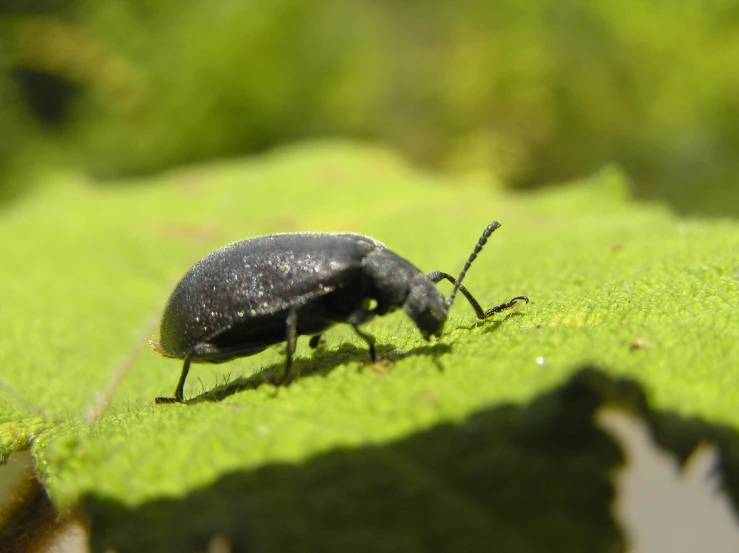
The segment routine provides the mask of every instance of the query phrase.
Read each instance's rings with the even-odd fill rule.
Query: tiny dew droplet
[[[537,357],[536,361],[538,365],[543,366],[545,363],[545,358],[540,356],[541,357]]]

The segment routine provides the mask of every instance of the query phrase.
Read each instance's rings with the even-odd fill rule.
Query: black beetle
[[[457,291],[461,292],[471,304],[479,319],[485,319],[522,301],[529,302],[527,296],[517,296],[508,302],[484,311],[476,300],[461,283],[468,269],[491,235],[501,225],[494,221],[486,228],[457,279],[444,272],[424,273],[373,238],[353,233],[288,233],[267,235],[236,242],[216,250],[201,259],[183,277],[167,302],[161,322],[160,339],[152,342],[153,349],[167,357],[184,359],[183,369],[173,398],[157,397],[156,403],[182,402],[185,382],[191,362],[220,363],[255,354],[274,344],[287,342],[286,363],[281,383],[288,381],[298,335],[311,335],[310,347],[316,347],[321,333],[337,323],[351,324],[356,332],[368,345],[372,361],[376,360],[375,339],[358,328],[363,323],[402,306],[426,339],[440,335]],[[455,288],[447,301],[434,284],[445,279],[453,283]]]

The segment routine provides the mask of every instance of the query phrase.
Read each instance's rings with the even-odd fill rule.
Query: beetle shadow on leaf
[[[248,551],[487,551],[491,550],[525,552],[626,551],[622,528],[614,519],[612,508],[617,492],[611,475],[624,463],[624,453],[612,436],[594,422],[594,415],[605,405],[631,412],[647,423],[658,443],[684,460],[704,439],[716,443],[725,461],[719,468],[724,486],[735,502],[739,496],[739,462],[736,454],[739,436],[734,429],[651,409],[638,382],[615,378],[589,367],[573,375],[570,380],[523,403],[503,403],[487,406],[457,422],[445,421],[395,440],[321,450],[300,461],[276,461],[219,475],[215,480],[199,487],[186,487],[176,496],[158,497],[136,506],[91,490],[78,504],[91,526],[91,551],[178,553],[209,550],[215,536],[222,537],[233,553]],[[190,454],[174,457],[190,471]],[[178,470],[176,464],[162,470]]]
[[[307,377],[324,376],[340,366],[357,361],[363,362],[359,370],[372,363],[369,359],[367,348],[345,343],[329,351],[317,351],[313,356],[293,358],[291,382]],[[270,365],[249,376],[244,376],[232,381],[228,381],[185,401],[186,405],[204,402],[219,402],[237,393],[258,388],[263,385],[274,386],[271,380],[280,377],[284,370],[284,362],[278,362]],[[439,371],[443,372],[443,367],[438,358],[453,351],[450,344],[437,343],[416,347],[406,351],[381,344],[377,346],[378,363],[384,361],[395,362],[407,357],[420,356],[428,356]],[[275,385],[275,391],[280,387]]]
[[[492,320],[489,319],[481,321],[477,321],[468,327],[459,327],[471,331],[481,326],[481,333],[488,334],[496,331],[511,318],[525,316],[525,313],[516,311],[508,313],[504,318]]]

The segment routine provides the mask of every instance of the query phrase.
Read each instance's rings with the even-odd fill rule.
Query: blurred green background
[[[261,152],[285,143],[324,137],[348,137],[387,144],[422,166],[454,173],[482,172],[510,187],[530,187],[559,182],[617,163],[631,176],[636,197],[666,201],[680,214],[739,215],[739,1],[589,0],[212,0],[203,3],[190,0],[0,0],[0,198],[6,201],[23,193],[55,169],[81,169],[102,183],[199,161]]]

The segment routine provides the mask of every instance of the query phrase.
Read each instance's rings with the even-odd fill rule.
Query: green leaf
[[[571,395],[573,373],[586,363],[640,383],[656,412],[703,420],[684,445],[715,434],[726,448],[736,447],[734,429],[739,428],[738,318],[739,224],[726,220],[680,220],[660,205],[631,202],[628,181],[613,168],[569,185],[539,193],[511,195],[480,181],[435,177],[407,167],[389,153],[340,143],[291,149],[250,162],[225,162],[104,189],[71,174],[6,209],[0,222],[3,267],[0,277],[0,455],[32,447],[39,476],[57,506],[78,506],[92,522],[93,549],[179,551],[205,547],[217,533],[236,546],[269,550],[357,550],[378,540],[395,550],[476,550],[493,539],[506,551],[585,550],[593,538],[605,548],[621,538],[608,508],[613,492],[607,475],[622,460],[615,444],[591,423],[592,411],[620,394],[602,392],[616,385],[601,373],[587,377],[587,410]],[[172,394],[182,364],[150,352],[146,340],[156,336],[158,317],[173,285],[193,262],[219,245],[246,237],[278,231],[349,230],[372,235],[425,271],[441,270],[457,275],[485,226],[494,219],[503,223],[471,268],[465,283],[486,308],[525,293],[531,304],[480,323],[462,297],[454,305],[441,340],[428,344],[401,311],[368,323],[384,362],[369,365],[365,344],[342,325],[327,332],[325,347],[315,352],[299,340],[295,381],[277,390],[264,379],[281,371],[285,358],[279,347],[223,365],[193,365],[186,389],[188,405],[154,405],[153,397]]]

